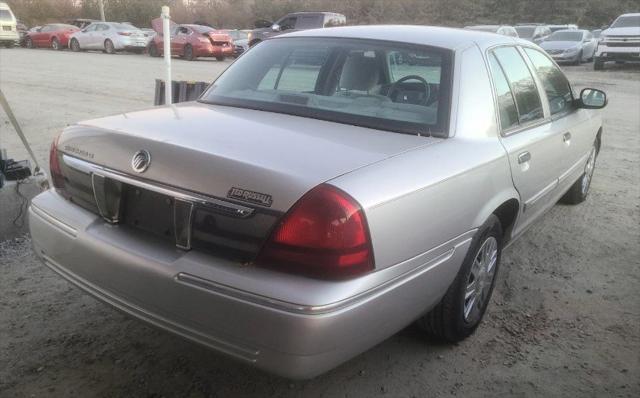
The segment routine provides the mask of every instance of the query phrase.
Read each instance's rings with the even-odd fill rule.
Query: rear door
[[[559,152],[557,162],[562,167],[559,176],[559,185],[560,191],[565,191],[581,176],[588,156],[594,142],[598,127],[590,116],[590,111],[575,107],[573,93],[569,81],[557,65],[544,53],[533,48],[523,48],[529,58],[544,91],[543,95],[548,103],[551,122],[551,129],[558,138],[554,144]]]
[[[490,68],[496,93],[501,129],[501,140],[508,154],[514,184],[520,195],[522,203],[522,212],[514,229],[516,234],[531,223],[538,216],[554,203],[551,199],[558,186],[558,177],[561,172],[561,167],[558,163],[561,147],[557,145],[558,140],[562,141],[557,132],[551,128],[551,124],[547,118],[548,110],[545,103],[543,103],[535,80],[520,50],[513,46],[502,46],[492,50],[488,53]]]

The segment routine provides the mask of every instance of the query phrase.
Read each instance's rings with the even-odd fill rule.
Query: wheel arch
[[[602,137],[603,127],[601,126],[598,131],[596,135],[596,153],[599,154],[601,148],[602,142]]]
[[[477,226],[483,225],[491,215],[495,215],[500,221],[503,232],[503,243],[505,244],[509,242],[512,236],[513,226],[514,228],[520,209],[520,199],[516,190],[513,188],[507,190],[496,196],[485,204],[474,223]]]

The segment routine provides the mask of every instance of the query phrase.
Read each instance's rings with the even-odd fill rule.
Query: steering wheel
[[[405,82],[409,80],[417,80],[424,85],[424,92],[425,96],[421,104],[422,105],[426,105],[430,97],[431,92],[430,91],[431,89],[429,83],[423,78],[417,75],[408,75],[401,78],[395,82],[391,84],[387,93],[388,97],[393,100],[393,94],[397,89],[397,85]]]

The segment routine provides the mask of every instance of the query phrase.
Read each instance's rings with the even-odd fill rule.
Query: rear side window
[[[518,113],[513,96],[508,83],[500,65],[493,54],[489,54],[489,59],[491,72],[495,87],[499,111],[502,130],[506,130],[510,128],[518,125]]]
[[[493,51],[506,76],[515,98],[519,116],[519,121],[521,124],[540,119],[544,116],[541,102],[539,94],[532,75],[524,60],[515,47],[502,47]]]
[[[550,107],[550,112],[552,115],[572,110],[573,98],[570,85],[567,79],[560,69],[546,56],[540,52],[530,48],[526,48],[525,51],[529,57],[535,68],[538,76],[542,82]]]
[[[322,26],[322,16],[301,16],[297,18],[296,25],[296,29],[308,29],[317,28]]]

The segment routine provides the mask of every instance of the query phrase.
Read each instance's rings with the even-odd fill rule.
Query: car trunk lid
[[[295,116],[253,110],[193,103],[176,105],[92,120],[67,128],[58,143],[59,151],[64,154],[63,167],[69,190],[78,197],[74,201],[97,213],[96,192],[109,186],[102,180],[92,180],[91,171],[79,173],[72,161],[84,162],[109,172],[92,171],[101,177],[124,176],[125,186],[116,188],[130,216],[122,218],[126,224],[178,240],[177,215],[183,211],[179,195],[146,188],[144,184],[163,187],[205,198],[206,209],[194,209],[189,218],[189,226],[193,225],[193,242],[200,241],[201,245],[227,249],[244,261],[253,258],[277,221],[296,201],[312,188],[336,177],[411,149],[433,143],[440,139],[393,133]],[[142,173],[133,170],[134,157],[140,150],[150,154],[149,166]],[[236,208],[247,209],[248,215],[228,213]],[[199,244],[178,244],[179,247],[195,247]]]

